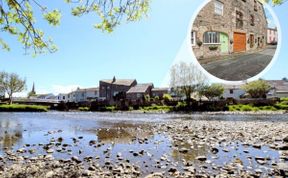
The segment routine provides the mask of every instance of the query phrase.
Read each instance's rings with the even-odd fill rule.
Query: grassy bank
[[[230,112],[231,111],[256,111],[283,111],[288,110],[288,98],[282,98],[279,102],[273,105],[261,106],[256,106],[249,104],[243,105],[245,104],[232,105],[228,106]]]
[[[150,111],[157,112],[155,111],[160,112],[168,112],[173,110],[173,107],[164,105],[151,105],[153,106],[141,107],[140,106],[140,110],[144,112],[148,112]]]
[[[0,112],[47,112],[48,110],[48,106],[32,105],[13,104],[9,105],[5,104],[1,105],[0,106]]]

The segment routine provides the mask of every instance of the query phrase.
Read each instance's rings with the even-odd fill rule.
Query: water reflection
[[[7,149],[12,149],[13,146],[18,143],[21,142],[22,136],[22,126],[18,122],[14,120],[6,119],[4,120],[0,119],[0,148],[2,149],[6,148]]]
[[[177,160],[179,161],[183,159],[186,161],[190,161],[194,162],[198,156],[207,156],[209,152],[208,152],[209,150],[207,146],[208,145],[202,144],[197,144],[193,142],[192,143],[188,143],[187,141],[182,142],[180,141],[175,141],[174,140],[173,145],[175,149],[173,149],[172,154],[173,159]],[[187,153],[181,153],[180,149],[186,149],[187,151]]]
[[[103,143],[119,143],[123,144],[126,143],[130,143],[136,139],[136,138],[141,139],[147,138],[152,136],[153,133],[151,132],[148,125],[133,124],[123,123],[117,123],[112,126],[113,127],[107,128],[102,128],[95,131],[99,142],[101,141]]]

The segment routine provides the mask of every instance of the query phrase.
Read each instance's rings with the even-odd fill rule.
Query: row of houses
[[[271,87],[271,90],[268,92],[267,97],[268,98],[283,98],[288,97],[288,80],[284,79],[282,80],[266,80]],[[224,85],[224,89],[223,98],[227,99],[228,98],[241,99],[239,98],[245,97],[246,93],[242,88],[242,86],[240,85]]]
[[[116,79],[116,77],[111,78],[113,79],[101,80],[99,82],[99,87],[91,88],[77,88],[76,90],[69,93],[62,93],[55,97],[61,102],[72,102],[79,103],[83,102],[100,101],[105,101],[109,103],[109,104],[113,104],[122,99],[127,99],[133,102],[139,101],[143,101],[144,97],[148,95],[148,96],[153,97],[157,97],[161,98],[164,94],[168,93],[168,88],[155,88],[153,83],[138,83],[136,79]]]
[[[278,38],[277,29],[268,28],[268,22],[262,2],[255,0],[211,0],[199,13],[194,21],[191,33],[191,42],[194,53],[197,59],[206,58],[240,52],[252,52],[266,47],[267,43],[272,43],[277,44]]]
[[[137,79],[117,79],[114,77],[109,80],[99,80],[99,87],[89,88],[77,88],[76,90],[69,93],[64,93],[56,95],[56,96],[51,93],[49,94],[44,94],[36,95],[30,98],[31,99],[63,102],[66,103],[70,102],[73,103],[82,103],[96,101],[105,101],[110,104],[114,104],[123,99],[136,103],[143,102],[146,96],[153,98],[157,97],[161,99],[164,94],[170,94],[172,97],[179,98],[174,92],[173,94],[169,88],[155,88],[153,83],[137,83]],[[281,80],[267,80],[267,81],[271,87],[271,89],[267,95],[267,98],[279,98],[288,97],[288,80],[285,79]],[[224,85],[224,92],[222,97],[226,99],[228,98],[239,99],[245,97],[246,93],[243,89],[241,85]],[[197,99],[197,93],[190,97]]]

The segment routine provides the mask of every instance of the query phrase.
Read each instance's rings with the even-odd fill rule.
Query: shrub
[[[168,101],[172,100],[172,99],[171,95],[167,94],[164,94],[163,97],[164,101]]]
[[[210,50],[214,51],[218,49],[218,46],[209,46],[209,50]]]
[[[48,106],[34,105],[15,104],[8,105],[4,104],[5,105],[0,105],[0,111],[5,112],[47,112],[49,107]]]
[[[78,109],[81,111],[89,111],[91,109],[88,107],[79,107]]]
[[[116,106],[106,106],[105,109],[105,111],[113,112],[114,111],[117,109]]]

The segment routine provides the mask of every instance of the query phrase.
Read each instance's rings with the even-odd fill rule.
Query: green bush
[[[162,106],[153,104],[151,106],[143,107],[140,108],[140,110],[145,111],[167,111],[165,112],[171,111],[173,107],[164,105],[163,106],[161,105]]]
[[[116,106],[106,106],[105,109],[107,111],[113,112],[114,111],[117,109]]]
[[[90,108],[88,107],[79,107],[78,109],[81,111],[90,111]]]
[[[34,105],[15,104],[10,105],[4,104],[2,105],[0,105],[0,111],[3,112],[47,112],[49,107],[48,106]]]
[[[242,105],[241,107],[241,111],[253,111],[253,106],[247,105]]]
[[[167,94],[164,94],[163,97],[164,101],[168,101],[172,100],[172,99],[171,95]]]
[[[288,105],[287,104],[283,104],[281,101],[281,103],[277,103],[274,107],[278,108],[276,109],[284,110],[288,110]]]
[[[273,106],[262,106],[261,105],[260,110],[269,111],[277,111],[277,109]]]

